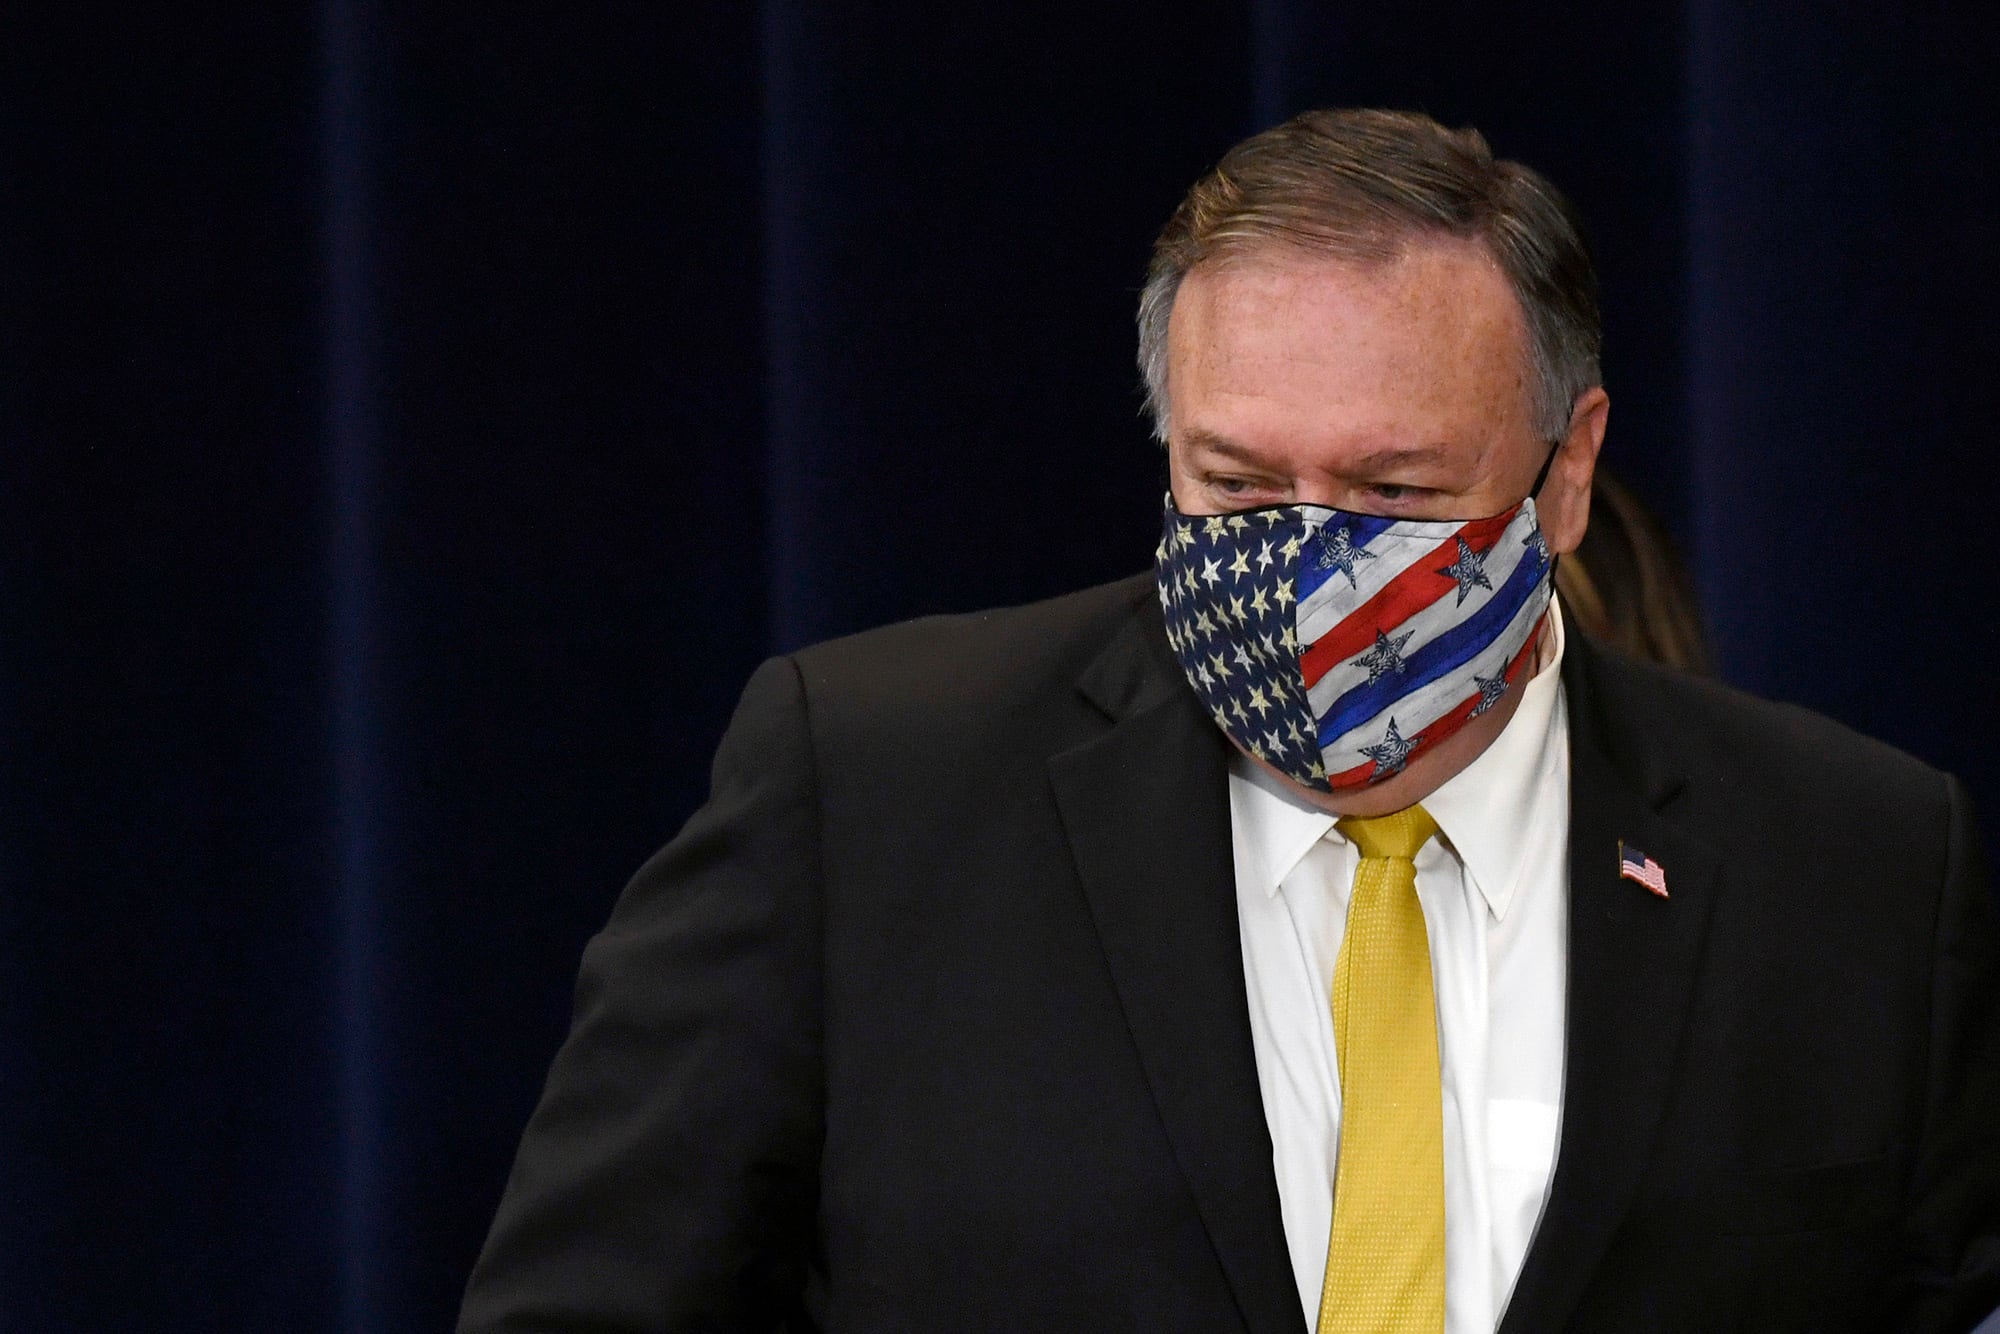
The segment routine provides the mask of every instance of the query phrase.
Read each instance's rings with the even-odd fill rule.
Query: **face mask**
[[[1189,680],[1219,725],[1238,745],[1306,787],[1328,792],[1356,789],[1384,780],[1497,703],[1530,659],[1550,598],[1552,560],[1530,499],[1496,516],[1470,521],[1409,521],[1299,504],[1210,516],[1182,516],[1169,495],[1155,569],[1169,640]]]

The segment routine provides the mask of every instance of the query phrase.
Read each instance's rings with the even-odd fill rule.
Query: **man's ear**
[[[1586,391],[1576,399],[1567,436],[1558,447],[1536,505],[1539,524],[1550,549],[1559,555],[1573,552],[1580,544],[1588,524],[1593,475],[1608,421],[1609,398],[1599,386]]]

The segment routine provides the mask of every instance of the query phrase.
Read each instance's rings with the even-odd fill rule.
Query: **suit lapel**
[[[1621,738],[1605,724],[1594,650],[1573,635],[1565,660],[1571,751],[1569,978],[1565,1084],[1560,1149],[1547,1205],[1500,1329],[1502,1334],[1531,1334],[1563,1327],[1609,1243],[1642,1176],[1665,1103],[1714,892],[1716,857],[1660,813],[1685,783],[1636,738]],[[1619,873],[1620,840],[1665,867],[1669,897],[1659,897]]]
[[[1113,721],[1104,735],[1052,758],[1048,766],[1076,864],[1112,978],[1173,1151],[1250,1330],[1263,1334],[1296,1334],[1304,1321],[1288,1259],[1248,1017],[1236,912],[1225,743],[1179,675],[1153,619],[1141,613],[1084,678],[1082,689]]]

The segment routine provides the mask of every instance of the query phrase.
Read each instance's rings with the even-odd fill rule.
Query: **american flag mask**
[[[1552,562],[1530,499],[1498,515],[1470,521],[1414,521],[1359,514],[1316,505],[1286,505],[1213,516],[1183,516],[1168,497],[1155,571],[1170,642],[1189,680],[1219,725],[1238,745],[1305,786],[1328,792],[1380,782],[1499,702],[1529,661],[1550,600]]]

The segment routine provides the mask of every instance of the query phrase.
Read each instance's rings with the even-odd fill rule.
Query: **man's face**
[[[1531,421],[1532,370],[1523,315],[1502,271],[1479,242],[1442,239],[1417,242],[1389,262],[1359,264],[1274,250],[1195,267],[1181,283],[1168,338],[1169,464],[1173,498],[1184,513],[1214,513],[1265,505],[1308,502],[1379,515],[1425,519],[1469,519],[1499,513],[1526,496],[1551,447]],[[1573,551],[1587,521],[1589,479],[1604,422],[1604,395],[1594,390],[1578,404],[1578,415],[1538,502],[1539,519],[1553,551]]]
[[[1168,335],[1169,470],[1174,500],[1183,513],[1202,514],[1289,503],[1314,503],[1370,514],[1426,520],[1482,518],[1510,509],[1527,495],[1551,448],[1531,421],[1531,364],[1523,314],[1501,270],[1478,243],[1443,240],[1413,244],[1396,260],[1361,265],[1277,251],[1196,267],[1180,285]],[[1482,753],[1517,708],[1525,675],[1498,704],[1377,785],[1332,796],[1297,787],[1303,799],[1339,814],[1378,815],[1419,801]],[[1537,501],[1538,521],[1553,552],[1574,551],[1587,523],[1591,474],[1609,410],[1605,394],[1595,388],[1580,398]]]

